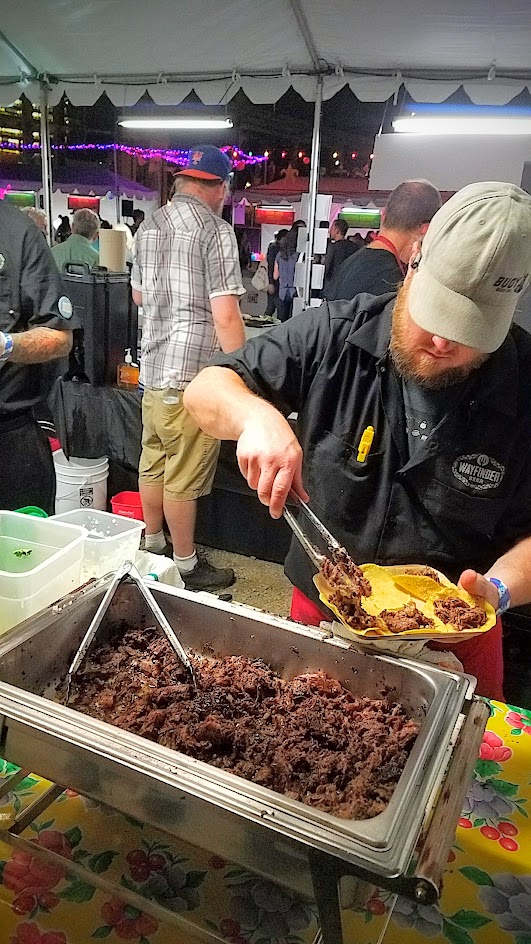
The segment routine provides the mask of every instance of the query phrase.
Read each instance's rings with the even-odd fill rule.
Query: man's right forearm
[[[261,399],[251,392],[239,375],[229,368],[212,366],[204,368],[187,387],[184,393],[183,401],[186,409],[204,432],[218,439],[237,440],[243,431],[245,424],[257,410],[275,411],[274,407]]]
[[[302,479],[302,450],[294,432],[285,418],[273,405],[253,394],[238,375],[229,368],[212,366],[204,369],[188,386],[184,393],[184,405],[201,428],[215,438],[237,440],[236,454],[239,468],[250,487],[256,490],[260,501],[269,507],[272,517],[277,518],[281,516],[290,488],[294,489],[304,501],[309,500]]]

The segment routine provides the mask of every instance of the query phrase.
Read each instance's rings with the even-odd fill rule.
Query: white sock
[[[195,549],[194,552],[189,556],[181,558],[174,554],[173,557],[175,563],[181,575],[185,575],[190,574],[198,563],[198,558]]]
[[[146,551],[163,551],[166,546],[166,539],[163,530],[152,534],[146,534],[144,544]]]

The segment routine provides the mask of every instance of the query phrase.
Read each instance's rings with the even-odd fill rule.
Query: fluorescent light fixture
[[[166,129],[188,129],[192,130],[211,129],[229,129],[233,127],[233,123],[230,118],[212,117],[207,116],[198,118],[178,117],[161,117],[134,116],[130,117],[122,117],[118,120],[118,124],[124,128],[135,129],[155,130]]]
[[[514,135],[531,134],[531,117],[487,116],[435,116],[413,115],[409,117],[398,118],[393,121],[394,132],[430,135]]]
[[[260,204],[259,209],[263,210],[286,211],[290,211],[294,209],[293,205],[288,203],[282,203],[277,205],[265,204]]]

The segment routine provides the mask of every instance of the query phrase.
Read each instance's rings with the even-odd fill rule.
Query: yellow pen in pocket
[[[373,426],[367,426],[362,435],[358,446],[357,461],[360,462],[365,462],[371,448],[375,434],[375,430]]]

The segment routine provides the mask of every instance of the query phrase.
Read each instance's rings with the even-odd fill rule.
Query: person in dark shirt
[[[371,243],[360,250],[342,264],[333,283],[327,291],[326,298],[330,300],[351,299],[363,292],[378,295],[394,291],[403,279],[413,243],[424,235],[430,221],[441,205],[441,198],[437,189],[426,180],[412,180],[401,183],[390,195],[384,214],[382,227]]]
[[[297,228],[292,227],[280,241],[280,248],[275,260],[273,276],[279,285],[278,294],[278,316],[281,322],[287,321],[292,315],[293,300],[297,291],[295,284],[295,268],[298,257],[297,248]]]
[[[135,235],[142,222],[144,222],[145,216],[144,211],[138,209],[134,209],[132,214],[133,224],[129,227],[133,236]]]
[[[54,514],[55,476],[51,452],[46,436],[35,420],[34,411],[44,394],[45,364],[68,355],[72,342],[72,329],[79,326],[72,317],[72,306],[48,246],[32,220],[0,200],[0,433],[2,445],[2,457],[0,465],[0,508],[14,510],[29,505],[39,506],[49,514]]]
[[[327,249],[324,265],[325,265],[324,281],[322,294],[323,298],[328,298],[327,292],[331,287],[342,263],[356,252],[356,246],[345,238],[348,230],[348,225],[346,221],[338,218],[330,227],[330,235],[331,241]]]
[[[359,232],[355,233],[347,236],[347,240],[353,244],[357,252],[360,249],[365,245],[365,241]]]
[[[270,317],[274,315],[279,303],[278,292],[279,285],[278,280],[274,280],[274,268],[276,259],[280,249],[280,242],[288,233],[288,229],[280,229],[275,235],[274,239],[268,246],[266,257],[267,270],[269,283],[267,288],[268,296],[266,309],[264,313],[264,317]]]

